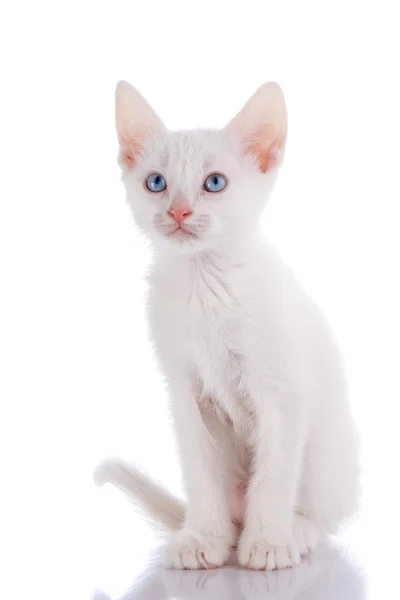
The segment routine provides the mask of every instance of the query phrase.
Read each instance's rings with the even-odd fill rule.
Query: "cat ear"
[[[130,169],[135,164],[144,144],[149,137],[165,132],[165,127],[161,120],[141,94],[130,84],[124,81],[120,81],[117,85],[116,92],[116,126],[120,149],[120,165]]]
[[[287,133],[287,114],[283,92],[277,83],[271,82],[261,86],[229,124],[223,129],[229,134],[237,137],[242,145],[244,152],[252,154],[256,158],[260,171],[264,173],[278,164],[283,157]]]

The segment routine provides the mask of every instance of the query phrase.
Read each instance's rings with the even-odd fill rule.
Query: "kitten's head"
[[[198,130],[170,132],[138,91],[126,82],[119,82],[116,94],[116,120],[120,149],[119,159],[128,199],[138,226],[164,251],[173,250],[193,252],[226,244],[251,231],[263,209],[274,182],[276,173],[283,157],[287,130],[287,119],[284,99],[280,87],[273,82],[260,87],[235,118],[223,130]]]

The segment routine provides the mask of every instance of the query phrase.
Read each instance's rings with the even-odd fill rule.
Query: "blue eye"
[[[165,178],[160,174],[158,173],[154,173],[150,175],[149,175],[147,179],[146,180],[146,187],[152,192],[157,192],[155,193],[161,192],[165,190],[167,186]]]
[[[222,191],[226,187],[227,183],[227,179],[223,174],[215,173],[208,176],[205,181],[203,186],[206,191],[214,193]]]

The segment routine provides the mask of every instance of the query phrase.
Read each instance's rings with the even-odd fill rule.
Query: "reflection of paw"
[[[277,595],[281,600],[292,597],[290,593],[295,587],[295,574],[297,567],[290,569],[286,569],[279,571],[265,571],[267,572],[244,570],[240,570],[240,588],[244,597],[254,600],[268,597],[271,600]]]
[[[164,566],[169,569],[208,569],[220,566],[226,561],[230,553],[231,545],[231,539],[227,536],[214,536],[210,534],[203,534],[187,529],[183,529],[174,536],[168,544],[164,553]]]
[[[294,517],[293,526],[293,535],[298,545],[300,553],[303,557],[307,554],[316,547],[321,536],[321,531],[311,520],[304,516],[296,514]]]
[[[299,548],[294,537],[290,537],[283,543],[275,543],[267,532],[244,531],[240,539],[238,551],[239,559],[240,564],[251,569],[269,570],[282,569],[291,567],[300,563],[300,555]]]
[[[239,575],[240,579],[240,589],[244,597],[253,600],[290,600],[297,599],[303,591],[309,591],[313,584],[317,571],[311,567],[311,569],[304,560],[300,565],[289,569],[261,572],[262,571],[241,570]]]
[[[238,570],[222,568],[223,569],[205,570],[163,570],[162,577],[162,582],[169,598],[200,600],[223,600],[234,597],[237,590],[237,584]]]

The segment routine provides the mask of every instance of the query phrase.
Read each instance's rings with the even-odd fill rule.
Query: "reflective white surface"
[[[347,550],[330,545],[320,546],[320,548],[297,568],[274,572],[261,572],[242,569],[233,565],[210,571],[166,571],[159,567],[149,567],[145,572],[135,579],[129,590],[121,596],[121,600],[253,600],[290,600],[294,599],[325,600],[366,600],[367,596],[367,583],[364,572],[349,555]],[[92,600],[105,600],[110,597],[103,592],[98,591],[93,594]]]
[[[314,555],[297,568],[278,572],[255,572],[228,566],[214,571],[202,572],[183,571],[179,572],[165,571],[158,569],[150,570],[134,583],[131,589],[123,596],[121,600],[225,600],[289,600],[293,599],[328,600],[335,598],[342,600],[364,600],[366,596],[364,579],[361,571],[344,552],[332,547],[321,547]],[[102,597],[95,596],[98,600]]]

